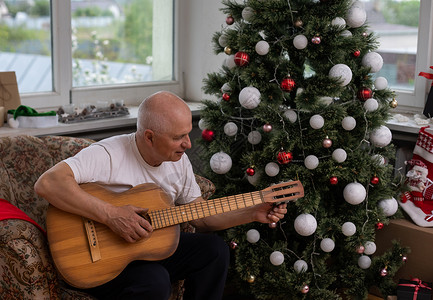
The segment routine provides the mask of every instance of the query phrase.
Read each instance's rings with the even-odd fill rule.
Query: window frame
[[[154,81],[150,82],[84,87],[72,87],[72,59],[71,36],[72,31],[71,26],[71,1],[57,0],[51,0],[51,21],[52,43],[52,64],[53,92],[27,93],[20,94],[22,104],[30,106],[34,108],[43,110],[54,109],[72,103],[76,104],[85,103],[95,103],[102,100],[109,101],[112,99],[123,99],[126,105],[137,105],[147,96],[160,90],[165,90],[173,92],[177,94],[182,94],[182,85],[178,78],[179,67],[178,64],[179,59],[178,48],[178,21],[179,9],[177,0],[172,0],[173,10],[173,80],[161,82]]]

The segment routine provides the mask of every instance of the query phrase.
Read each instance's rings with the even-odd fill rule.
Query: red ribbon
[[[418,290],[421,288],[431,289],[430,287],[424,284],[423,284],[421,280],[417,278],[414,278],[410,280],[413,281],[417,283],[418,284],[399,284],[399,286],[406,286],[415,288],[413,299],[414,300],[418,299],[417,298]]]
[[[433,74],[428,73],[424,72],[420,72],[418,76],[422,76],[428,79],[433,79]],[[433,69],[433,66],[430,66],[431,69]],[[433,87],[433,83],[432,81],[432,85]]]

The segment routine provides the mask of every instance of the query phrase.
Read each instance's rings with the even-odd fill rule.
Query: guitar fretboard
[[[171,207],[159,210],[151,211],[148,214],[151,220],[152,225],[154,229],[158,229],[206,217],[256,205],[264,202],[261,191],[254,191],[256,192],[247,193],[204,201],[179,206]]]

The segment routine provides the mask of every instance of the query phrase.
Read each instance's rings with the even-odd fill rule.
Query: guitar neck
[[[153,228],[158,229],[179,224],[185,222],[232,211],[260,204],[264,202],[261,191],[257,191],[248,193],[225,197],[178,206],[171,207],[159,210],[149,211],[148,216],[150,217]]]

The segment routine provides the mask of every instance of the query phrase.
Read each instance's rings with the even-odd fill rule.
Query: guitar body
[[[132,243],[127,242],[117,235],[106,226],[97,222],[93,222],[93,227],[98,243],[98,252],[101,258],[96,261],[92,258],[87,231],[84,225],[86,221],[80,216],[66,212],[50,205],[47,214],[47,230],[49,246],[57,269],[66,281],[73,286],[81,288],[91,288],[107,282],[115,278],[131,262],[135,260],[160,260],[168,257],[173,254],[177,247],[180,233],[179,225],[171,226],[155,230],[149,238]],[[96,184],[84,184],[80,187],[92,195],[112,204],[118,206],[129,204],[139,207],[147,208],[151,211],[172,207],[171,202],[163,190],[154,184],[142,184],[122,193],[112,192]]]

